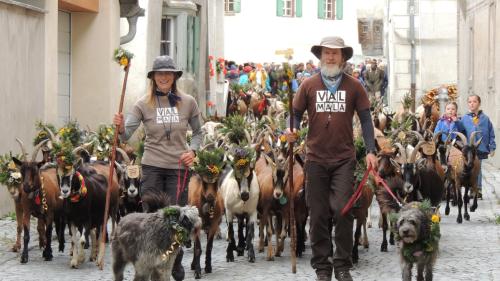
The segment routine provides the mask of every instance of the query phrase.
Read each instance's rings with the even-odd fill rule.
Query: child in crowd
[[[481,139],[481,143],[478,147],[477,153],[480,163],[489,156],[493,157],[496,147],[494,129],[489,117],[480,110],[481,98],[477,95],[470,95],[467,100],[469,111],[466,115],[464,115],[460,121],[456,123],[459,131],[465,134],[466,138],[470,138],[471,134],[476,131],[480,131],[482,133],[476,135],[476,139],[471,141],[475,142]],[[482,199],[482,182],[481,163],[480,166],[480,172],[478,178],[478,188],[479,192],[478,197]]]
[[[456,102],[448,102],[445,108],[445,114],[439,119],[433,134],[440,132],[442,133],[441,138],[443,142],[446,142],[450,133],[451,133],[450,140],[454,140],[456,136],[453,132],[458,130],[455,122],[458,120],[457,115],[458,106]]]

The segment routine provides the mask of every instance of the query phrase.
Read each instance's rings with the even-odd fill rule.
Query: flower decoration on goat
[[[54,134],[53,135],[57,134],[57,130],[54,125],[53,125],[49,123],[45,123],[45,124],[40,121],[35,122],[35,127],[38,132],[36,136],[33,141],[33,145],[35,146],[46,139],[50,139],[50,133]],[[48,129],[49,130],[51,131],[49,133]]]
[[[430,202],[428,199],[427,199],[422,202],[415,203],[409,203],[414,207],[419,209],[427,216],[429,223],[427,224],[422,224],[421,228],[422,227],[428,227],[429,232],[429,236],[424,239],[416,241],[410,244],[405,244],[402,249],[403,256],[407,261],[411,262],[415,262],[417,258],[422,255],[430,255],[438,249],[439,240],[441,236],[440,231],[440,219],[439,215],[434,212]],[[397,220],[399,219],[399,214],[392,213],[389,218],[392,225],[396,225]],[[398,241],[402,241],[398,231],[394,228],[391,229],[394,235],[394,238]]]
[[[239,115],[233,115],[227,117],[224,121],[224,125],[221,129],[221,133],[228,138],[230,143],[235,144],[239,144],[242,142],[247,140],[247,135],[248,131],[246,130],[247,124],[243,116]]]
[[[197,158],[194,165],[194,170],[204,181],[209,183],[213,183],[217,181],[223,168],[224,164],[224,150],[219,148],[212,150],[201,150],[197,152]]]
[[[79,145],[81,141],[82,132],[80,131],[78,123],[75,121],[69,121],[65,126],[59,129],[58,134],[60,141],[63,142],[69,141],[75,147]]]
[[[189,239],[189,231],[184,227],[179,224],[178,220],[179,214],[179,209],[172,207],[167,207],[163,209],[164,216],[169,218],[168,223],[170,227],[174,232],[173,241],[169,249],[168,248],[162,256],[163,260],[167,260],[174,251],[179,247],[186,244]]]
[[[92,132],[90,138],[90,142],[87,143],[91,149],[92,154],[96,156],[97,160],[105,161],[109,159],[109,156],[111,152],[112,144],[114,140],[114,126],[102,124],[98,127],[97,132]]]
[[[120,47],[114,50],[114,59],[118,64],[126,69],[129,65],[131,60],[134,56],[132,53]]]
[[[6,154],[4,155],[0,155],[0,184],[2,184],[8,186],[16,186],[21,184],[21,174],[18,168],[14,162],[12,160],[12,155],[10,154]],[[16,158],[20,159],[20,155],[16,155]]]
[[[64,174],[68,173],[73,167],[73,165],[76,159],[74,154],[73,153],[73,145],[68,141],[64,141],[60,143],[54,143],[54,153],[58,168],[63,170]]]
[[[248,176],[252,167],[255,162],[255,152],[253,149],[246,147],[235,147],[233,153],[233,158],[230,164],[233,167],[236,178],[240,178],[243,176]]]

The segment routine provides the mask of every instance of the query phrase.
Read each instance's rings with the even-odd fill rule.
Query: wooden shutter
[[[318,18],[320,19],[324,19],[326,18],[325,7],[325,0],[320,0],[316,1],[318,2]]]
[[[336,0],[336,19],[338,20],[342,20],[343,18],[343,0]]]
[[[277,16],[283,16],[283,12],[284,4],[283,0],[276,0],[276,8]]]
[[[295,8],[296,12],[295,16],[297,17],[301,17],[302,15],[302,0],[296,0],[295,3]]]
[[[236,13],[240,13],[241,9],[241,0],[234,0],[234,12]]]

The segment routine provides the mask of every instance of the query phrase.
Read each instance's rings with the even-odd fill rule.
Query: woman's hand
[[[122,134],[123,134],[125,129],[124,122],[123,114],[121,113],[115,113],[113,120],[113,124],[119,127],[119,133]]]
[[[183,153],[180,157],[180,161],[187,167],[191,167],[193,164],[195,156],[194,152],[190,150],[190,151]]]

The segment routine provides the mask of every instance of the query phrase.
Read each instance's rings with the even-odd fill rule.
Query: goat
[[[23,218],[22,222],[24,233],[24,243],[20,261],[22,263],[27,263],[29,258],[28,255],[28,246],[30,238],[30,220],[31,214],[39,219],[38,229],[39,233],[45,230],[43,238],[45,245],[42,255],[47,262],[53,259],[51,244],[52,236],[52,223],[55,221],[56,231],[59,241],[59,251],[63,251],[64,247],[64,230],[59,219],[62,208],[62,201],[59,197],[59,190],[57,186],[56,171],[52,168],[40,169],[44,162],[36,162],[36,157],[41,146],[45,144],[48,140],[39,143],[34,149],[31,161],[22,161],[14,157],[12,159],[20,169],[22,177],[22,185],[23,193],[21,197],[21,201]],[[21,146],[23,151],[25,147]]]
[[[108,186],[108,182],[105,176],[97,172],[97,168],[85,163],[81,159],[68,171],[58,168],[57,178],[60,186],[61,194],[65,201],[65,216],[70,226],[72,238],[72,258],[69,265],[73,268],[77,268],[84,261],[85,257],[84,248],[86,235],[91,234],[92,245],[90,261],[97,261],[99,265],[104,255],[104,249],[98,247],[98,243],[103,237],[99,237],[100,231],[103,224],[105,203]],[[118,203],[118,186],[112,184],[110,194],[110,203],[109,208],[111,217],[116,219]],[[101,170],[108,165],[99,164],[97,165]],[[77,148],[73,152],[75,155],[80,148]]]
[[[369,247],[366,227],[367,221],[369,214],[369,209],[371,205],[373,198],[373,192],[370,186],[366,184],[363,188],[361,196],[358,202],[359,206],[352,209],[353,214],[356,221],[356,229],[354,235],[354,243],[352,253],[352,259],[353,263],[357,263],[359,259],[358,248],[360,243],[361,231],[362,226],[364,234],[362,243],[365,249]]]
[[[188,204],[198,208],[202,221],[202,227],[207,234],[207,242],[205,258],[205,273],[212,273],[212,267],[211,256],[213,245],[214,236],[218,233],[220,224],[224,210],[224,204],[223,199],[218,189],[219,179],[221,166],[207,161],[206,164],[204,160],[194,166],[197,173],[192,176],[189,182],[188,191]],[[195,270],[195,279],[201,278],[201,270],[200,261],[201,251],[200,233],[195,234],[194,253],[190,269]],[[222,162],[224,154],[222,150],[215,150],[214,153],[200,149],[199,154],[199,159],[204,155],[216,157],[215,161]],[[208,172],[203,174],[202,170]],[[204,169],[209,169],[208,171]]]
[[[255,162],[252,154],[254,149],[245,149],[236,147],[234,151],[233,159],[231,167],[227,175],[222,179],[221,188],[221,193],[223,197],[226,214],[226,219],[228,223],[228,235],[229,243],[227,249],[226,259],[229,263],[234,261],[234,256],[233,252],[236,248],[234,237],[233,221],[234,215],[241,219],[247,219],[246,225],[248,234],[246,238],[246,248],[248,252],[248,258],[249,262],[255,262],[255,254],[252,242],[254,234],[254,227],[257,220],[257,207],[259,196],[259,186],[256,174],[254,170]]]
[[[382,150],[382,151],[378,153],[379,160],[378,161],[378,173],[382,179],[384,179],[393,192],[401,199],[403,183],[400,172],[400,166],[395,159],[398,153],[405,159],[405,151],[401,144],[396,143],[397,150],[393,151]],[[388,214],[398,211],[399,207],[394,200],[382,186],[380,182],[375,182],[376,187],[375,192],[377,202],[378,202],[382,219],[383,239],[381,246],[381,252],[387,252],[388,242],[386,236],[389,227]],[[389,243],[394,246],[394,235],[390,231]]]
[[[461,133],[455,132],[461,141],[463,146],[460,153],[456,148],[452,147],[449,155],[450,171],[450,182],[455,188],[455,192],[458,205],[458,212],[457,223],[462,223],[462,214],[461,210],[464,203],[464,213],[463,217],[466,220],[470,220],[470,216],[468,212],[467,205],[469,202],[469,190],[472,190],[474,197],[472,206],[470,207],[470,211],[473,212],[477,209],[477,179],[479,174],[480,164],[477,154],[477,148],[482,140],[475,141],[475,137],[478,131],[472,133],[468,143],[466,137]],[[465,188],[464,195],[462,201],[461,189],[463,185]],[[449,204],[447,199],[447,208],[445,213],[449,213]]]
[[[409,197],[407,202],[416,201],[421,201],[424,199],[429,199],[433,207],[437,207],[442,199],[444,188],[444,171],[437,158],[436,144],[441,134],[437,134],[431,142],[421,141],[417,144],[410,157],[402,166],[402,172],[405,182],[404,191]],[[425,146],[426,146],[422,154],[422,158],[416,161],[416,154]]]
[[[138,165],[134,165],[135,160],[131,161],[127,154],[121,149],[117,147],[117,151],[122,155],[124,163],[122,164],[116,162],[117,172],[119,180],[120,191],[119,208],[119,215],[122,217],[130,213],[137,212],[142,212],[142,206],[140,194],[141,189],[140,180],[140,168]]]

